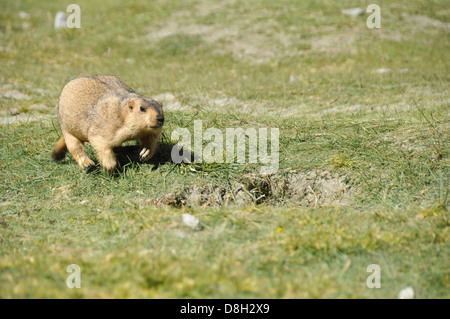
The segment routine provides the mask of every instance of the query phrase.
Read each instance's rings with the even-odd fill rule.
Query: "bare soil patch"
[[[159,198],[149,200],[153,205],[162,206],[182,207],[187,206],[191,207],[206,206],[241,206],[258,204],[279,205],[278,204],[307,207],[314,207],[330,205],[348,205],[351,201],[353,196],[358,192],[356,183],[347,176],[325,170],[317,171],[288,173],[283,175],[277,174],[269,176],[247,175],[240,180],[233,181],[229,187],[220,186],[209,183],[202,185],[195,184],[176,192],[172,192]]]

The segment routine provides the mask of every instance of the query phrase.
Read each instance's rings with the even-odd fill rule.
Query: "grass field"
[[[81,9],[81,29],[53,29],[54,16],[74,1],[6,1],[0,3],[0,276],[0,298],[396,298],[401,289],[411,285],[417,298],[450,298],[449,182],[450,76],[450,9],[446,0],[377,1],[381,9],[381,29],[369,29],[366,24],[367,15],[352,17],[341,13],[341,9],[369,6],[369,1],[212,0],[164,1],[77,1]],[[164,104],[166,122],[158,153],[150,163],[143,164],[136,160],[138,148],[130,141],[117,151],[121,167],[112,177],[100,170],[84,173],[69,154],[61,164],[52,162],[49,155],[61,132],[56,117],[56,106],[61,87],[75,76],[113,73],[143,95],[152,96]],[[177,127],[193,131],[194,120],[202,120],[203,128],[279,128],[279,170],[273,175],[260,175],[260,164],[218,163],[174,164],[171,159],[172,133]],[[81,266],[81,289],[66,287],[68,266],[74,264]],[[381,266],[381,288],[369,289],[366,284],[371,263]],[[203,229],[192,230],[181,221],[185,212],[198,217]],[[95,151],[88,145],[88,153],[95,159]]]

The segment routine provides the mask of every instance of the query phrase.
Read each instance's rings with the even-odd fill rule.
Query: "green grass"
[[[381,2],[382,29],[367,29],[364,17],[351,18],[340,13],[341,8],[366,7],[370,2],[360,1],[187,1],[111,1],[102,6],[81,0],[81,29],[52,30],[56,11],[65,11],[67,4],[3,1],[0,5],[0,113],[0,298],[396,298],[400,289],[412,285],[417,298],[449,298],[449,194],[449,31],[450,15],[445,1],[409,1]],[[55,108],[61,87],[72,77],[96,74],[115,74],[142,94],[159,97],[165,105],[166,125],[156,158],[148,164],[138,163],[133,142],[118,150],[121,168],[113,177],[100,171],[82,172],[69,154],[61,164],[52,162],[49,155],[60,134]],[[261,177],[259,164],[174,164],[170,158],[173,129],[184,126],[193,134],[193,120],[203,120],[203,128],[218,127],[224,134],[227,127],[280,128],[280,160],[278,173]],[[367,267],[373,263],[381,266],[381,290],[366,287]],[[81,289],[66,288],[67,266],[74,263],[81,267]],[[199,218],[204,229],[195,232],[182,223],[182,213],[189,213]],[[376,74],[378,68],[391,68],[392,74]],[[20,10],[31,15],[26,20],[19,17]],[[95,151],[88,145],[88,153],[95,159]]]

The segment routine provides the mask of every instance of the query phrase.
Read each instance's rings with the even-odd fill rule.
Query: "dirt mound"
[[[185,188],[181,191],[170,193],[162,197],[152,200],[152,203],[158,206],[165,205],[176,207],[191,206],[220,206],[227,205],[240,206],[260,204],[265,203],[269,205],[288,205],[310,207],[315,207],[325,205],[347,205],[351,203],[351,199],[356,193],[354,182],[347,176],[323,170],[321,171],[299,172],[284,174],[277,174],[269,176],[255,175],[245,175],[242,179],[233,181],[230,185],[226,186],[213,185],[212,183],[201,185],[196,184]]]

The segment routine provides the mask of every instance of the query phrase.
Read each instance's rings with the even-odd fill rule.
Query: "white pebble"
[[[383,69],[378,69],[374,72],[381,74],[388,73],[392,73],[393,71],[392,69],[386,68],[381,68]]]
[[[201,229],[200,220],[196,217],[190,214],[185,213],[182,215],[182,219],[185,225],[194,230],[199,230]]]
[[[412,287],[408,286],[400,290],[398,294],[398,299],[413,299],[414,297],[414,291]]]
[[[344,14],[352,16],[356,16],[363,15],[365,11],[363,9],[359,8],[352,8],[348,9],[343,9],[340,11]]]
[[[27,13],[23,11],[20,11],[19,14],[20,18],[25,19],[29,19],[30,15]]]
[[[64,12],[57,12],[56,16],[55,17],[54,28],[57,29],[63,28],[67,27],[66,20],[66,16]]]

